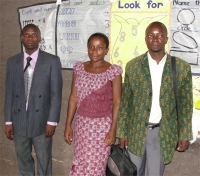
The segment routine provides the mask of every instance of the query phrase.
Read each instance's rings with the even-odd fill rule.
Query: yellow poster
[[[123,70],[125,70],[126,63],[133,58],[142,54],[148,50],[145,43],[145,30],[148,25],[149,24],[154,21],[159,21],[165,24],[169,32],[170,26],[170,22],[171,2],[164,0],[136,0],[138,1],[130,0],[113,0],[111,5],[110,24],[110,63],[115,64],[122,66]],[[169,51],[169,45],[167,45],[165,50]]]

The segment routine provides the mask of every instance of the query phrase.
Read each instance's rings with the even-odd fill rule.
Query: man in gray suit
[[[52,136],[54,135],[57,124],[59,122],[62,96],[62,84],[61,65],[59,57],[45,52],[39,49],[39,44],[41,40],[41,34],[39,28],[33,24],[28,24],[23,29],[21,35],[21,41],[25,47],[25,51],[14,56],[8,59],[6,72],[5,93],[4,115],[5,119],[5,134],[10,140],[14,140],[19,170],[19,175],[23,175],[30,176],[35,175],[35,170],[34,161],[32,155],[32,146],[34,146],[37,160],[37,175],[44,176],[48,176],[52,175]],[[26,72],[29,76],[24,76]],[[26,83],[29,87],[25,86]]]

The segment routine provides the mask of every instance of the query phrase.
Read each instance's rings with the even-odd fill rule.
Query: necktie
[[[27,63],[24,70],[24,79],[25,93],[25,98],[27,103],[28,101],[29,93],[31,85],[31,76],[30,71],[28,67],[30,66],[30,61],[33,59],[31,57],[27,57]]]
[[[27,63],[25,67],[24,71],[24,73],[29,66],[30,66],[30,61],[33,59],[30,57],[25,58],[27,59]]]

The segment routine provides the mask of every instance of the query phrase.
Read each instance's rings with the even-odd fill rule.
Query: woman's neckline
[[[85,72],[89,74],[97,75],[106,73],[109,69],[110,71],[110,69],[112,65],[111,63],[110,66],[104,71],[99,73],[95,73],[87,71],[86,70],[84,64],[84,62],[82,62],[82,67],[84,71]]]

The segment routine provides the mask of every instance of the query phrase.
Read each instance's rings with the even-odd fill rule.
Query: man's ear
[[[168,37],[167,36],[165,43],[166,45],[168,41]]]

